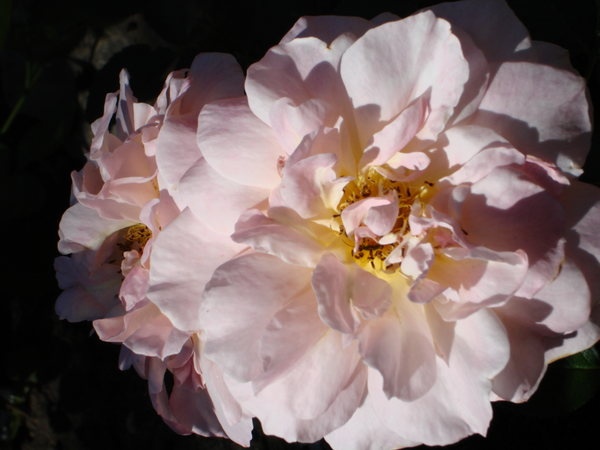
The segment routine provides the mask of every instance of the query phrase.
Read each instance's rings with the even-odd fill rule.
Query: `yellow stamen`
[[[344,241],[351,249],[351,256],[361,265],[379,271],[389,271],[396,268],[385,265],[385,260],[400,243],[402,237],[409,229],[408,221],[414,201],[423,199],[434,184],[426,181],[421,185],[410,184],[405,182],[390,180],[372,168],[364,174],[349,182],[344,188],[342,197],[337,206],[337,213],[332,217],[337,224],[338,232]],[[392,230],[388,235],[395,234],[399,239],[390,243],[381,244],[369,238],[362,239],[357,244],[353,236],[348,236],[344,229],[341,217],[343,210],[353,203],[372,196],[383,196],[395,190],[398,200],[398,216]]]
[[[139,223],[129,227],[125,232],[124,238],[125,240],[124,247],[125,247],[124,251],[134,249],[139,251],[143,250],[144,247],[148,240],[152,237],[152,233],[150,229],[144,224]]]

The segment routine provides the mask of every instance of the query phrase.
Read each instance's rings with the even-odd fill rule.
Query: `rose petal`
[[[345,52],[342,58],[340,72],[355,109],[356,122],[361,142],[366,143],[369,137],[385,123],[391,120],[413,101],[430,90],[429,96],[430,112],[424,129],[419,135],[424,138],[436,136],[452,113],[462,94],[464,84],[468,78],[468,65],[463,57],[459,41],[451,33],[449,23],[438,19],[430,12],[424,12],[396,22],[389,22],[368,31]],[[373,112],[373,107],[380,109]]]
[[[238,380],[247,381],[263,373],[264,367],[260,357],[260,339],[274,315],[309,287],[310,271],[298,266],[290,266],[269,255],[259,254],[250,254],[228,261],[216,270],[210,282],[207,286],[200,306],[199,327],[204,331],[206,356],[218,364],[229,374]]]
[[[194,331],[199,329],[199,303],[206,284],[217,267],[237,254],[243,247],[230,240],[228,236],[215,232],[196,219],[190,210],[186,209],[158,235],[153,245],[152,265],[150,269],[150,286],[147,296],[171,321],[176,328],[185,331]]]
[[[245,98],[240,98],[215,102],[204,107],[200,113],[197,140],[202,154],[213,169],[226,178],[237,183],[262,188],[272,188],[278,183],[280,178],[277,169],[277,161],[283,150],[279,145],[272,129],[265,125],[250,111]]]

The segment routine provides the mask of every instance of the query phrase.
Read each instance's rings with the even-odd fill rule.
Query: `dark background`
[[[202,51],[231,52],[244,68],[261,57],[303,15],[330,14],[354,15],[370,18],[386,10],[405,16],[435,1],[395,0],[256,1],[239,4],[225,0],[192,1],[60,0],[56,1],[0,0],[0,217],[3,254],[0,317],[0,449],[241,449],[227,440],[175,435],[155,413],[148,398],[146,383],[132,370],[122,372],[117,369],[118,346],[98,341],[89,323],[71,324],[57,320],[52,305],[59,292],[52,267],[56,251],[58,220],[68,206],[71,171],[80,169],[84,162],[83,152],[89,142],[89,123],[101,115],[105,93],[118,90],[118,71],[124,66],[130,71],[134,95],[152,104],[169,70],[188,67],[194,55]],[[494,403],[495,416],[486,439],[475,435],[448,448],[457,449],[551,449],[598,448],[600,429],[600,368],[593,352],[553,364],[537,394],[525,405]],[[592,103],[598,106],[600,90],[599,50],[600,2],[592,0],[508,1],[535,39],[553,42],[570,50],[573,65],[588,81]],[[289,444],[256,432],[252,449],[329,449],[323,442],[312,445]],[[598,136],[596,132],[583,180],[600,185]]]

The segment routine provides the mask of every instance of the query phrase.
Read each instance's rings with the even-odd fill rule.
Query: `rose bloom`
[[[103,117],[92,124],[93,138],[85,167],[73,175],[72,205],[64,214],[60,224],[58,246],[61,253],[71,255],[57,257],[55,264],[59,286],[64,290],[56,302],[58,316],[73,322],[91,320],[100,340],[122,344],[119,366],[124,369],[133,365],[139,374],[148,380],[150,397],[155,408],[169,426],[180,433],[228,437],[243,445],[249,445],[252,426],[250,417],[244,415],[220,380],[220,370],[203,357],[193,318],[171,314],[168,304],[175,301],[182,310],[193,308],[179,293],[190,293],[188,279],[192,278],[200,290],[218,265],[236,255],[244,246],[230,240],[233,222],[218,227],[197,215],[202,206],[192,194],[196,181],[188,182],[188,170],[202,158],[196,143],[196,132],[199,109],[210,100],[242,95],[243,77],[241,69],[231,56],[220,54],[200,54],[194,60],[190,69],[171,73],[154,105],[138,102],[132,94],[127,73],[121,72],[119,94],[107,94]],[[201,232],[202,255],[186,245],[186,230]],[[167,371],[172,374],[173,386],[168,392],[163,381]],[[182,260],[192,263],[193,273],[178,265]]]
[[[421,444],[446,445],[473,433],[485,434],[492,416],[491,400],[523,402],[533,394],[550,362],[592,346],[600,337],[598,299],[600,190],[577,180],[591,141],[590,109],[584,80],[571,69],[566,52],[552,44],[530,41],[526,30],[502,0],[445,3],[402,19],[386,14],[369,21],[350,17],[307,17],[300,19],[278,44],[248,70],[244,96],[214,101],[200,111],[198,137],[203,169],[215,174],[212,198],[223,206],[222,216],[209,215],[228,224],[230,211],[240,211],[242,192],[264,199],[240,215],[232,238],[251,249],[219,266],[207,285],[200,303],[189,315],[196,317],[205,356],[223,371],[223,381],[244,410],[261,421],[264,431],[291,441],[312,442],[324,437],[336,449],[390,449]],[[241,188],[219,191],[220,178]],[[200,288],[186,295],[192,305]]]

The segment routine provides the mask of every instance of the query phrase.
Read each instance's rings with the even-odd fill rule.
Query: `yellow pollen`
[[[409,229],[408,221],[414,201],[422,199],[434,184],[425,180],[422,185],[409,184],[405,182],[390,180],[372,168],[368,172],[349,182],[344,188],[342,197],[337,206],[338,214],[333,215],[340,235],[344,241],[351,249],[351,255],[361,266],[369,266],[374,270],[391,272],[396,268],[386,265],[385,260],[400,243],[398,238],[391,243],[381,244],[369,238],[365,238],[356,243],[353,236],[347,236],[341,218],[341,212],[350,205],[365,198],[376,196],[384,196],[395,190],[398,200],[398,215],[390,234],[394,234],[401,238]]]
[[[152,233],[150,229],[144,224],[139,223],[129,227],[125,232],[124,238],[123,251],[134,250],[142,251],[144,247],[148,240],[152,237]]]

